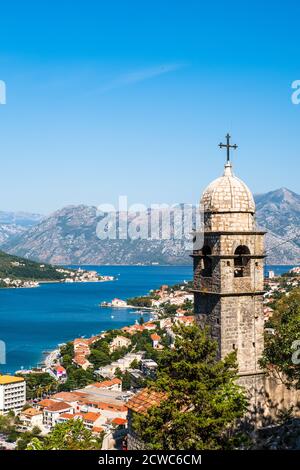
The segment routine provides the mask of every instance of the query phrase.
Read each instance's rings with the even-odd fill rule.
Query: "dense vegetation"
[[[0,416],[0,434],[4,436],[7,442],[17,442],[16,449],[19,450],[25,450],[28,444],[32,438],[39,436],[41,430],[37,427],[33,427],[32,431],[21,432],[17,429],[20,422],[19,418],[11,411],[6,415]]]
[[[176,328],[177,337],[175,350],[166,349],[161,352],[157,380],[151,384],[152,388],[166,393],[167,399],[162,401],[160,405],[150,409],[146,415],[134,413],[133,424],[135,430],[145,443],[147,449],[155,449],[170,450],[179,449],[186,450],[219,449],[227,449],[234,448],[244,442],[244,436],[236,430],[237,420],[243,417],[247,406],[247,401],[243,391],[235,382],[237,370],[235,353],[231,354],[221,361],[217,361],[217,344],[210,339],[206,332],[195,326],[181,326]]]
[[[139,307],[146,307],[148,308],[152,306],[152,301],[150,297],[148,296],[141,296],[143,297],[139,297],[131,298],[127,299],[128,306],[129,305]]]
[[[27,446],[26,450],[100,450],[102,446],[103,435],[102,434],[98,437],[94,436],[90,430],[86,428],[80,419],[76,419],[60,424],[56,424],[49,434],[45,437],[41,439],[35,436]]]
[[[31,400],[36,398],[40,398],[40,399],[44,396],[57,391],[58,384],[57,381],[46,372],[44,373],[32,373],[20,376],[25,378],[26,384],[26,394],[27,400]]]
[[[276,375],[284,383],[289,387],[300,389],[300,327],[300,288],[292,290],[287,296],[283,292],[273,304],[274,312],[273,316],[269,321],[267,326],[273,328],[274,334],[267,334],[265,340],[265,348],[261,364],[265,368],[271,373]]]
[[[9,255],[0,250],[0,278],[7,278],[25,280],[34,280],[38,281],[49,280],[53,280],[57,281],[63,279],[64,275],[61,273],[57,272],[55,267],[46,264],[42,264],[15,256]],[[0,288],[4,286],[3,281],[0,285]]]

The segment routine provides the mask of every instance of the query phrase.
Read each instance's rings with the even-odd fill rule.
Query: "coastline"
[[[49,283],[49,289],[41,284],[41,288],[29,295],[27,287],[14,291],[10,288],[2,292],[2,309],[0,305],[0,326],[10,329],[11,333],[1,337],[9,347],[7,364],[2,366],[1,370],[10,374],[22,368],[27,369],[34,368],[35,364],[45,360],[42,351],[52,351],[57,349],[57,345],[72,340],[77,337],[87,337],[92,335],[96,332],[102,332],[131,324],[140,317],[134,313],[136,309],[132,309],[132,315],[127,314],[126,310],[114,313],[108,309],[99,309],[100,300],[111,299],[116,296],[125,299],[131,297],[146,295],[149,291],[165,283],[170,285],[182,282],[191,278],[191,269],[183,265],[179,270],[172,266],[160,270],[161,266],[146,267],[114,268],[110,270],[110,266],[106,266],[103,274],[111,274],[118,278],[118,283],[114,284],[84,283],[86,286],[77,287],[78,283],[71,283],[67,289],[62,282]],[[18,317],[18,330],[14,326],[14,322],[9,320]],[[272,269],[273,265],[266,267],[266,272]],[[281,264],[282,270],[286,272],[286,266]],[[32,340],[32,332],[34,328],[35,333]],[[102,272],[101,266],[98,273]],[[112,321],[111,314],[115,317]],[[64,331],[67,335],[60,333]],[[19,353],[21,347],[23,352]]]

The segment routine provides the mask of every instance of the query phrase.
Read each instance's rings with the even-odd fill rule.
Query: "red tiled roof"
[[[66,413],[68,412],[62,414],[61,413],[60,418],[69,419],[74,419],[74,417],[75,415],[70,413]]]
[[[105,430],[101,427],[95,427],[95,425],[92,429],[92,432],[95,433],[99,433],[104,431]]]
[[[195,317],[193,316],[181,316],[183,317],[178,317],[178,319],[176,319],[180,322],[187,323],[194,323],[195,321]]]
[[[147,323],[144,324],[144,327],[152,328],[156,328],[156,325],[152,323],[147,322]]]
[[[113,424],[119,425],[123,425],[127,423],[127,420],[126,419],[117,417],[116,419],[115,417],[112,421]]]
[[[102,388],[109,387],[116,384],[122,384],[122,380],[121,380],[118,378],[114,378],[110,380],[105,380],[101,382],[97,382],[91,385],[98,388]]]
[[[56,367],[55,365],[55,370],[58,372],[66,372],[65,368],[63,366],[59,365],[57,365]]]
[[[52,394],[52,398],[56,400],[61,400],[67,402],[76,402],[79,398],[78,392],[63,392],[65,391],[57,393],[53,395]]]
[[[160,341],[161,337],[155,333],[150,336],[153,342],[154,341]]]
[[[54,402],[48,406],[46,408],[47,411],[53,411],[53,412],[57,411],[61,411],[65,409],[69,409],[70,407],[71,406],[67,403],[63,402],[59,401],[61,402]]]
[[[57,403],[53,400],[49,399],[45,399],[41,400],[41,401],[37,403],[37,405],[44,408],[45,407],[47,407],[51,405],[52,404]]]
[[[152,390],[145,388],[139,392],[131,399],[127,403],[127,407],[132,410],[138,413],[145,414],[147,413],[148,409],[154,406],[158,406],[161,402],[166,396],[166,393]]]
[[[43,411],[39,410],[35,409],[37,408],[29,408],[21,412],[21,415],[28,417],[31,417],[36,416],[43,413],[41,412]]]
[[[101,415],[100,413],[92,412],[88,412],[83,415],[84,422],[85,421],[90,421],[94,422],[95,421],[99,418],[101,417]]]

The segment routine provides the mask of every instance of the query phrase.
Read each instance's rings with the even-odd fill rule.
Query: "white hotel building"
[[[0,375],[0,415],[6,414],[10,411],[14,411],[17,415],[21,411],[26,402],[26,383],[24,379],[25,378],[6,375]]]

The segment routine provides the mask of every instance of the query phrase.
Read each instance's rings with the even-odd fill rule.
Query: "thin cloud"
[[[143,69],[135,71],[125,74],[121,75],[115,79],[114,79],[99,89],[100,92],[103,93],[109,91],[113,89],[122,87],[134,84],[157,77],[168,73],[173,72],[183,67],[183,64],[167,64],[149,68]]]

